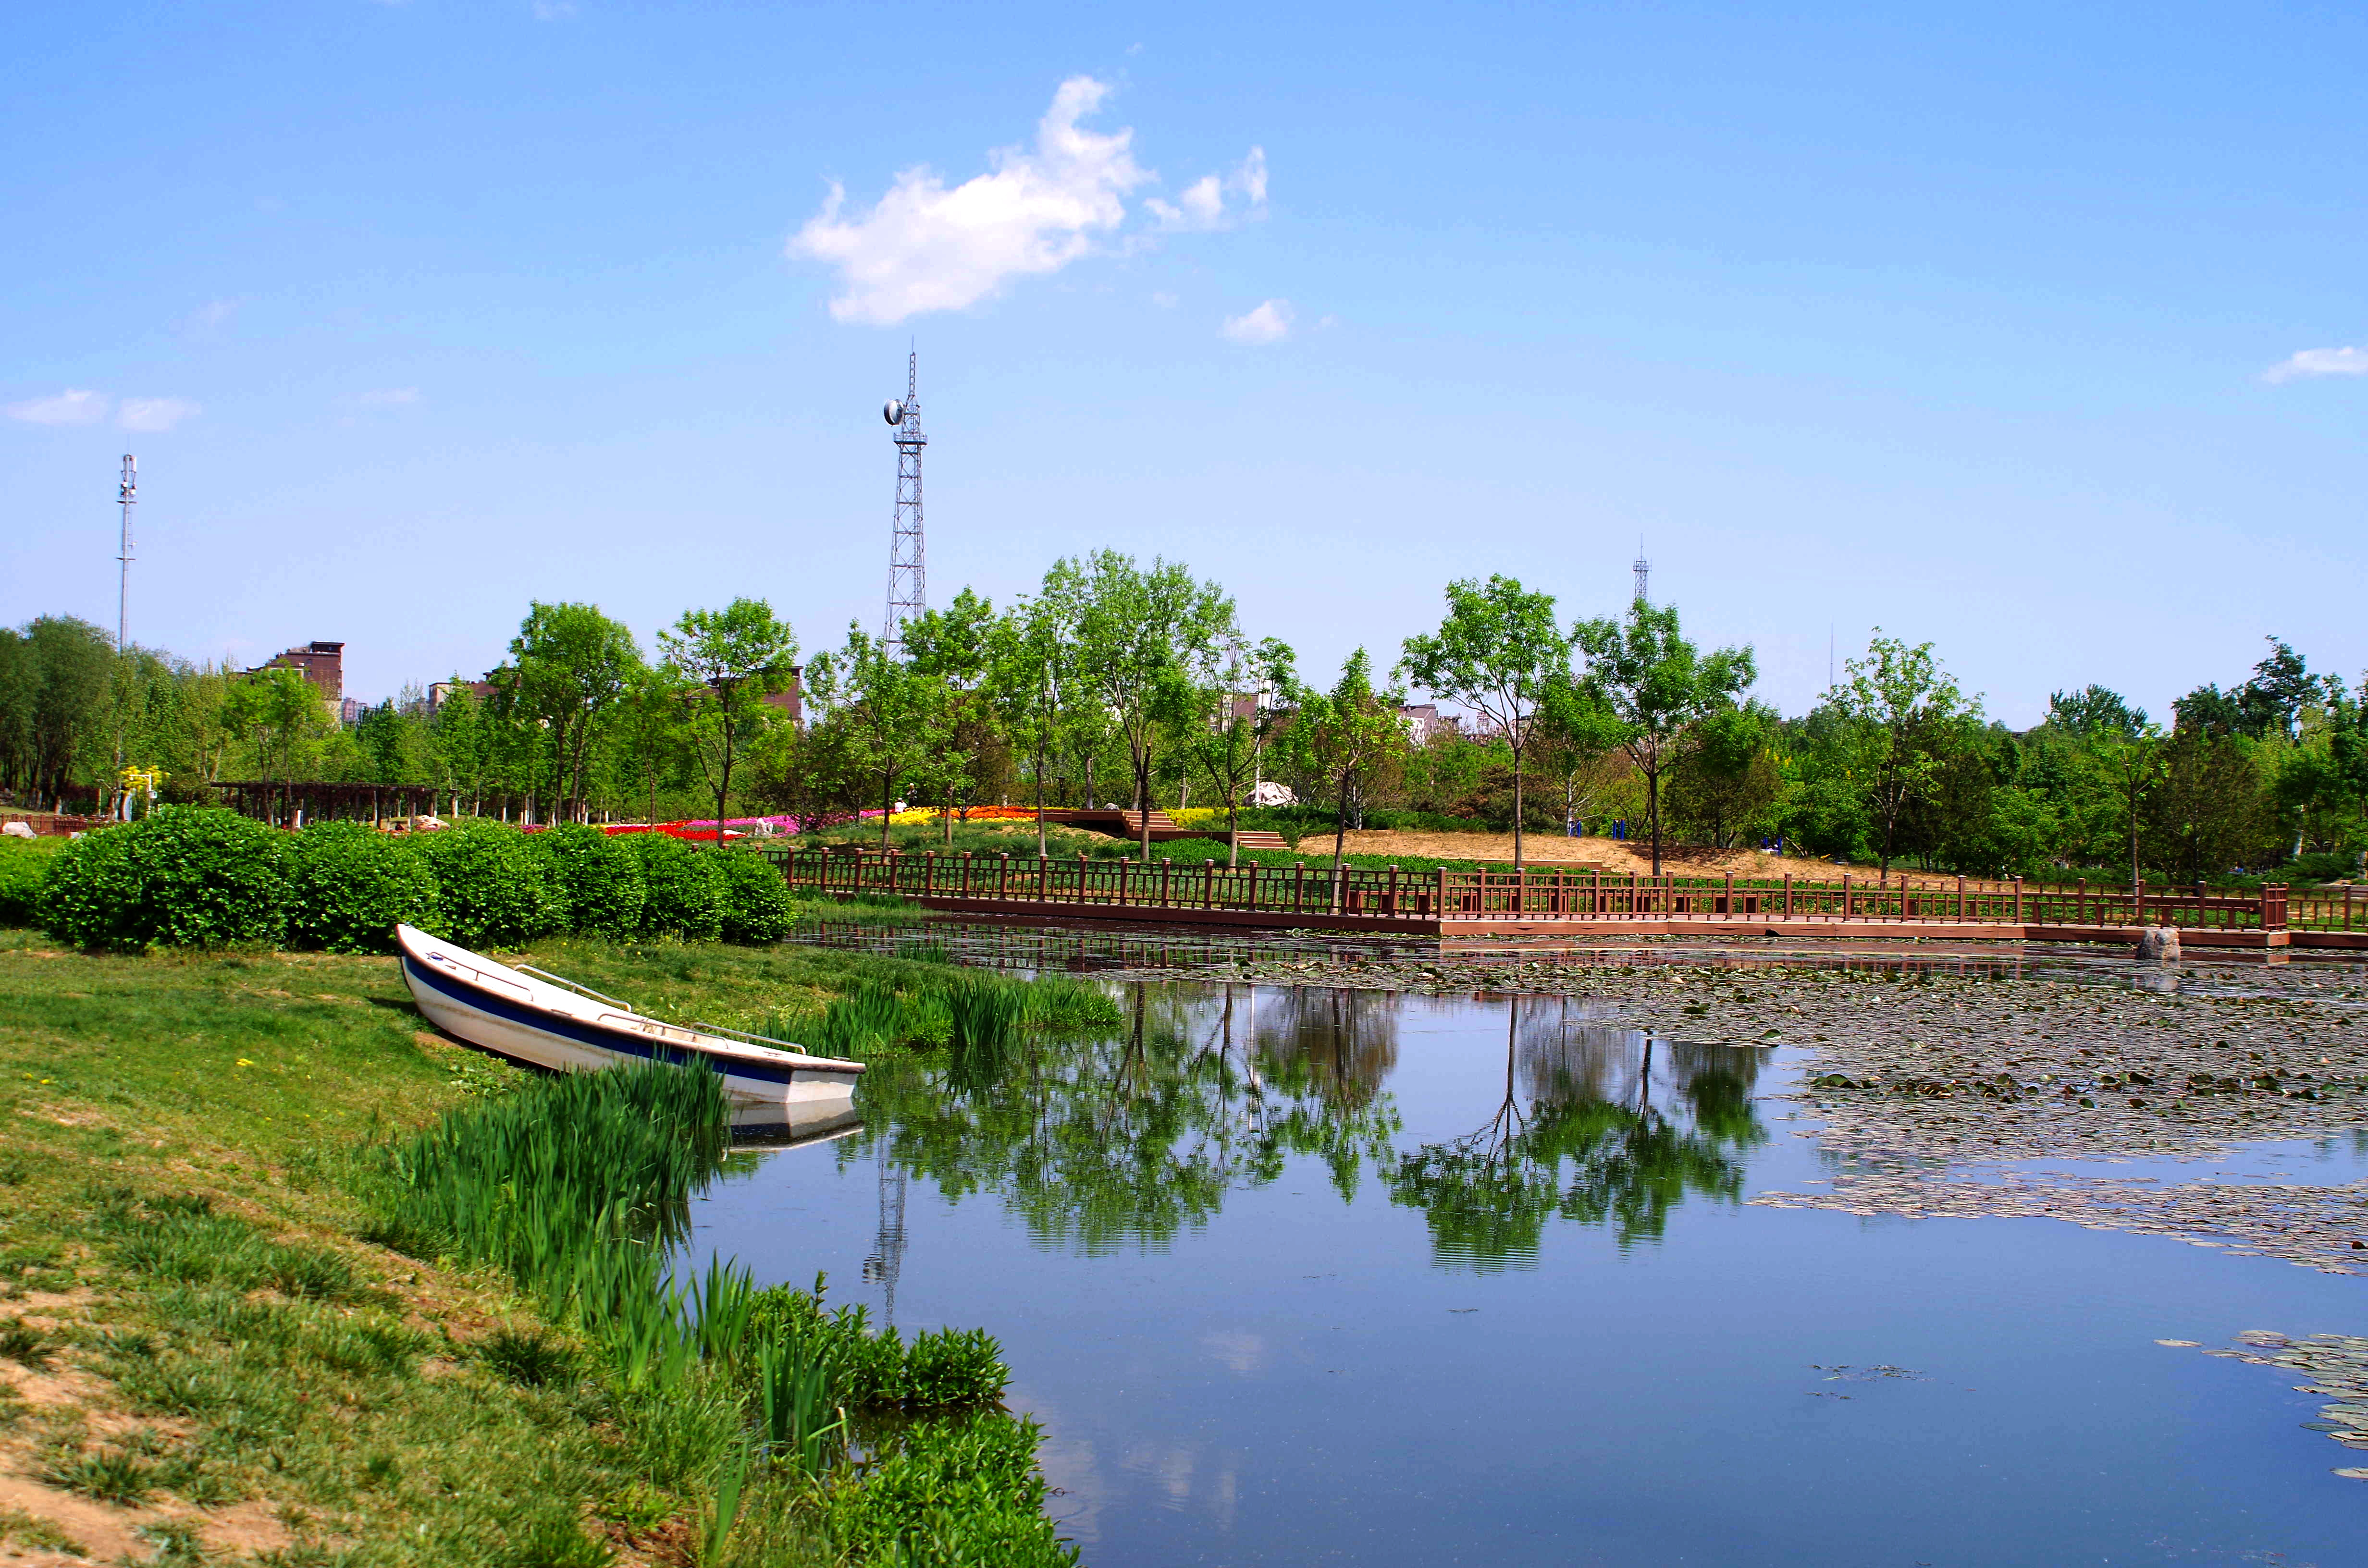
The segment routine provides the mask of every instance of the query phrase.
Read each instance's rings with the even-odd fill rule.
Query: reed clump
[[[1009,1374],[993,1337],[979,1330],[872,1333],[862,1305],[827,1309],[824,1289],[757,1288],[747,1271],[718,1258],[696,1278],[673,1276],[666,1259],[687,1232],[687,1201],[714,1171],[728,1141],[728,1111],[719,1079],[703,1070],[657,1062],[542,1080],[512,1096],[461,1108],[389,1153],[375,1182],[380,1233],[413,1250],[498,1267],[535,1301],[544,1317],[584,1341],[588,1369],[564,1345],[514,1333],[487,1341],[481,1358],[515,1382],[548,1387],[589,1371],[656,1483],[706,1491],[706,1557],[724,1561],[743,1514],[753,1539],[792,1518],[824,1529],[848,1560],[947,1567],[988,1562],[1053,1568],[1076,1561],[1042,1514],[1035,1426],[998,1408]],[[872,1028],[896,996],[857,994],[854,1020]]]
[[[775,1010],[765,1017],[757,1032],[825,1054],[864,1059],[900,1050],[950,1047],[956,1053],[1006,1049],[1023,1028],[1064,1029],[1115,1027],[1121,1020],[1116,1002],[1100,987],[1065,976],[1019,977],[925,959],[901,967],[898,973],[867,976],[819,1006]]]

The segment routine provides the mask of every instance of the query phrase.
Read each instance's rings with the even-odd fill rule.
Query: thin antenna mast
[[[1648,585],[1650,564],[1644,553],[1643,540],[1640,535],[1639,553],[1633,565],[1634,579],[1634,600],[1639,603],[1649,603]]]
[[[927,610],[922,490],[922,449],[927,443],[921,428],[917,390],[917,349],[908,358],[908,390],[906,399],[888,402],[882,412],[886,421],[897,430],[893,438],[898,451],[898,470],[883,643],[892,652],[901,651],[903,625]]]
[[[120,655],[127,649],[129,567],[133,559],[132,508],[137,503],[137,476],[135,457],[131,454],[122,456],[119,492],[120,513],[119,624],[118,651]]]

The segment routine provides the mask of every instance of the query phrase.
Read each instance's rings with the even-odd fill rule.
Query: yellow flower
[[[235,1065],[242,1068],[253,1066],[255,1064],[248,1059],[241,1058],[236,1061]]]

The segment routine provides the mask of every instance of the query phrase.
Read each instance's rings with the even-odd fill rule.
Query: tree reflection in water
[[[1691,1194],[1738,1199],[1745,1149],[1766,1140],[1748,1098],[1762,1054],[1755,1050],[1668,1044],[1573,1017],[1568,1003],[1531,996],[1509,999],[1503,1096],[1492,1119],[1464,1138],[1400,1151],[1396,1104],[1384,1086],[1396,1063],[1405,996],[1391,992],[1129,983],[1126,1028],[1105,1037],[1027,1034],[998,1056],[904,1058],[876,1062],[861,1090],[867,1131],[838,1145],[842,1163],[882,1155],[954,1198],[994,1193],[1042,1244],[1099,1256],[1130,1245],[1156,1249],[1216,1216],[1229,1190],[1274,1183],[1296,1156],[1322,1160],[1343,1199],[1352,1199],[1369,1165],[1393,1201],[1425,1211],[1440,1264],[1492,1270],[1532,1258],[1552,1218],[1612,1226],[1622,1246],[1660,1234],[1669,1210]]]
[[[1762,1054],[1758,1050],[1656,1041],[1643,1033],[1573,1020],[1567,1002],[1508,997],[1504,1094],[1495,1116],[1473,1133],[1405,1153],[1386,1180],[1393,1200],[1425,1211],[1438,1263],[1489,1271],[1532,1261],[1550,1218],[1612,1227],[1622,1248],[1662,1234],[1669,1211],[1691,1193],[1738,1202],[1745,1167],[1740,1152],[1767,1140],[1748,1098]],[[1654,1094],[1656,1085],[1672,1091],[1683,1108],[1674,1116]]]
[[[1156,1248],[1215,1216],[1229,1188],[1272,1183],[1293,1155],[1323,1159],[1344,1197],[1352,1195],[1364,1163],[1385,1164],[1398,1119],[1376,1076],[1338,1078],[1300,1057],[1258,1049],[1267,1033],[1252,987],[1225,985],[1219,995],[1139,982],[1127,986],[1128,1028],[1108,1038],[1030,1034],[997,1062],[905,1058],[877,1062],[862,1085],[868,1134],[841,1147],[843,1164],[887,1139],[887,1157],[953,1198],[995,1192],[1041,1242],[1095,1256],[1132,1244]],[[1364,1060],[1353,1049],[1338,1060]]]

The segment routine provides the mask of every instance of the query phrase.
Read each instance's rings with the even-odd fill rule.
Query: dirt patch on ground
[[[1780,856],[1753,849],[1717,850],[1665,846],[1661,869],[1668,875],[1780,879],[1788,873],[1801,880],[1827,881],[1873,876],[1873,869],[1839,865],[1827,860]],[[1364,830],[1347,833],[1345,850],[1353,855],[1480,860],[1510,864],[1514,849],[1511,834]],[[1590,862],[1611,873],[1650,873],[1652,867],[1649,845],[1601,837],[1572,837],[1541,833],[1524,835],[1524,862],[1545,865]],[[1955,877],[1894,869],[1889,880],[1915,886],[1954,887]],[[1300,842],[1301,853],[1329,855],[1333,840],[1328,834],[1311,834]],[[1966,880],[1968,889],[1992,885],[1975,879]]]

